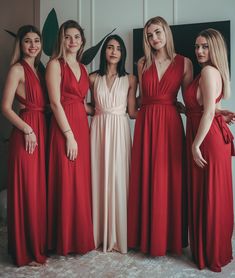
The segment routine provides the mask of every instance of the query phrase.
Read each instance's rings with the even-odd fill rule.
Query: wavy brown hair
[[[57,42],[55,49],[51,58],[52,59],[58,59],[63,58],[66,62],[66,56],[64,46],[65,33],[67,29],[73,28],[77,29],[80,33],[82,40],[82,44],[80,48],[77,53],[77,60],[80,61],[83,53],[84,48],[86,41],[84,33],[84,31],[80,25],[76,21],[72,20],[67,20],[69,21],[64,22],[60,27],[58,35]]]

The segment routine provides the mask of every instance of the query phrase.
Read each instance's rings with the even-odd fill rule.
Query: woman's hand
[[[68,158],[68,159],[73,160],[75,160],[77,158],[78,152],[78,148],[77,143],[72,132],[69,132],[69,134],[67,134],[66,139],[66,154]]]
[[[227,110],[224,110],[216,109],[216,114],[221,114],[225,122],[230,125],[234,123],[235,121],[235,113],[231,111]]]
[[[182,102],[177,101],[176,104],[177,111],[182,114],[185,114],[186,112],[186,108]]]
[[[194,145],[193,143],[192,148],[192,152],[193,158],[195,162],[199,167],[203,168],[207,165],[207,161],[203,158],[199,147]]]
[[[25,133],[24,132],[25,143],[25,147],[26,151],[30,154],[34,154],[33,153],[38,144],[37,143],[37,139],[35,134],[33,130],[29,131],[31,132]]]

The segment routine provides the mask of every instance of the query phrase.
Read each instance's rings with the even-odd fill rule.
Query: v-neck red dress
[[[24,69],[25,79],[25,99],[16,94],[16,99],[26,108],[21,110],[19,115],[25,122],[31,126],[36,136],[38,145],[32,155],[25,150],[25,144],[24,133],[16,128],[13,129],[10,139],[9,148],[8,175],[8,242],[9,252],[12,256],[15,263],[19,266],[26,265],[33,261],[40,263],[44,263],[46,259],[45,252],[46,254],[46,179],[45,156],[45,145],[47,132],[44,112],[46,104],[46,97],[44,87],[31,68],[24,60],[20,62]]]
[[[84,66],[80,63],[81,76],[78,82],[69,65],[60,59],[61,73],[61,101],[62,105],[78,146],[78,158],[74,161],[69,160],[66,155],[66,140],[54,117],[52,117],[49,141],[49,160],[48,183],[48,246],[49,250],[54,250],[61,255],[66,255],[69,253],[85,253],[95,248],[94,246],[91,205],[90,145],[88,121],[84,105],[84,99],[88,91],[89,85],[88,75]]]
[[[210,128],[200,147],[203,158],[207,161],[207,165],[203,169],[197,166],[192,157],[192,145],[198,129],[203,112],[203,107],[198,104],[196,97],[200,76],[200,74],[191,84],[187,89],[184,95],[184,99],[187,110],[187,121],[186,130],[188,170],[189,206],[189,225],[190,243],[193,259],[200,269],[207,267],[214,271],[221,272],[221,267],[232,261],[232,243],[231,243],[233,231],[233,202],[232,181],[231,154],[234,154],[233,136],[221,115],[216,115],[213,120]]]
[[[185,161],[184,142],[184,133],[181,117],[175,105],[178,92],[183,78],[184,70],[184,57],[177,54],[176,56],[160,80],[159,80],[156,66],[154,62],[143,74],[142,79],[142,106],[139,112],[136,120],[132,153],[128,209],[128,244],[129,248],[139,248],[144,253],[148,253],[153,256],[163,256],[168,251],[178,254],[181,254],[183,246],[187,246],[187,238],[186,191],[186,174],[184,165]]]

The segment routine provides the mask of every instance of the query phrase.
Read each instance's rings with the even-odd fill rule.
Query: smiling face
[[[64,39],[64,48],[66,53],[77,53],[81,47],[82,43],[83,43],[80,31],[78,29],[74,28],[69,28],[65,30]]]
[[[106,51],[105,51],[107,63],[114,64],[118,64],[121,58],[121,47],[119,43],[119,42],[114,39],[111,39],[107,44]]]
[[[155,24],[151,24],[147,29],[147,35],[148,41],[151,46],[154,50],[158,50],[164,47],[165,47],[166,43],[166,36],[164,31],[161,25]]]
[[[36,58],[37,56],[40,52],[42,47],[41,42],[41,40],[38,34],[33,32],[28,32],[23,38],[21,42],[21,48],[24,58],[28,58],[26,57],[32,58]]]
[[[203,66],[208,64],[210,63],[210,59],[209,46],[207,41],[205,37],[201,36],[198,36],[195,43],[195,54],[197,58],[198,63],[199,63]]]

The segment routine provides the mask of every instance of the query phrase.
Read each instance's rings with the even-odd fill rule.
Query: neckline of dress
[[[79,66],[80,70],[80,76],[78,80],[77,78],[73,71],[68,63],[66,63],[68,67],[71,72],[77,83],[81,83],[80,82],[82,75],[82,67],[81,67],[79,62],[77,62]]]
[[[167,67],[162,76],[159,80],[159,77],[158,69],[157,67],[156,60],[155,58],[153,62],[154,64],[154,65],[157,75],[158,82],[160,83],[165,76],[167,72],[168,72],[176,58],[178,55],[179,54],[176,54],[173,59]]]
[[[42,82],[40,80],[40,76],[37,75],[28,63],[29,62],[27,62],[23,59],[22,58],[21,63],[23,63],[26,67],[30,68],[29,69],[33,74],[38,81],[38,82]]]
[[[112,84],[110,88],[108,86],[107,82],[106,75],[103,76],[105,84],[106,87],[108,92],[111,93],[114,87],[114,85],[119,77],[117,73]]]

